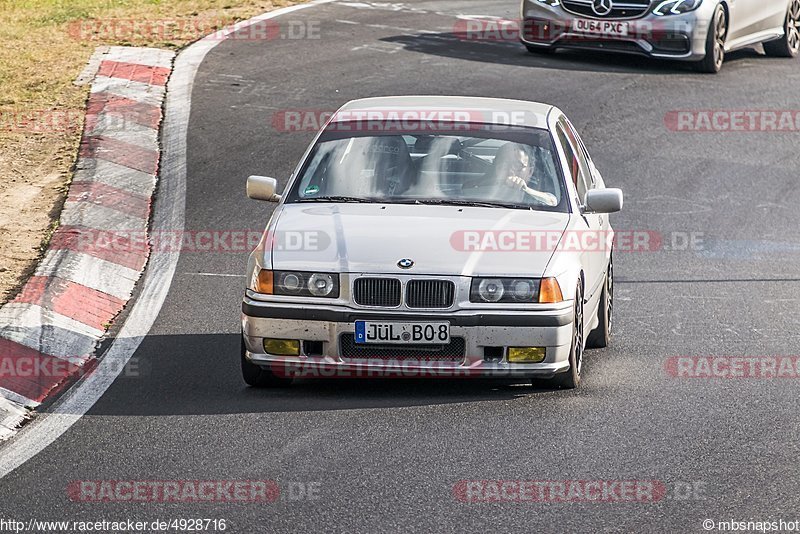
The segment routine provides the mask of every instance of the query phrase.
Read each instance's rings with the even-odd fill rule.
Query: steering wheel
[[[553,207],[558,205],[558,201],[554,194],[539,191],[529,187],[523,179],[515,176],[516,177],[509,177],[508,180],[509,185],[518,187],[529,197],[538,203],[545,206]]]

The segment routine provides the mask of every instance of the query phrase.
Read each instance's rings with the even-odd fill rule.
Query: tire
[[[578,387],[581,381],[581,373],[583,360],[584,344],[584,339],[583,330],[584,326],[583,309],[583,296],[581,283],[579,281],[576,291],[574,312],[572,344],[569,357],[570,369],[566,372],[557,374],[551,379],[553,385],[562,389],[574,389]]]
[[[800,50],[800,0],[793,0],[789,7],[785,21],[784,28],[784,36],[780,39],[763,43],[764,50],[768,56],[786,58],[795,58]]]
[[[706,53],[704,58],[695,64],[697,68],[700,72],[712,74],[720,73],[725,56],[724,46],[727,38],[728,30],[727,16],[725,10],[721,4],[716,7],[708,34],[706,45]]]
[[[550,55],[554,53],[554,48],[550,47],[542,47],[523,43],[529,53],[539,55]]]
[[[613,308],[613,259],[609,263],[600,301],[597,313],[598,325],[587,337],[586,344],[586,348],[606,348],[610,343],[612,330]]]
[[[277,376],[271,371],[250,362],[246,357],[246,349],[243,336],[240,336],[241,347],[240,351],[242,376],[244,380],[249,386],[257,388],[271,388],[286,387],[292,384],[291,378]]]

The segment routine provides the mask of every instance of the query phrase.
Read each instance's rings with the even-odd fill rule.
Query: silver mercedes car
[[[576,130],[560,110],[550,105],[521,101],[483,98],[403,96],[352,101],[337,111],[311,144],[280,196],[274,178],[251,175],[247,183],[248,197],[278,203],[259,245],[250,256],[242,312],[241,366],[245,382],[256,387],[286,384],[294,377],[384,377],[491,376],[539,377],[566,388],[576,388],[581,379],[584,348],[607,346],[611,333],[613,302],[612,250],[615,236],[608,215],[623,208],[622,191],[607,187]]]
[[[796,56],[800,47],[800,0],[523,0],[521,11],[522,28],[520,38],[529,51],[536,53],[548,52],[558,48],[598,49],[695,62],[699,71],[710,73],[720,72],[726,52],[761,43],[769,56],[792,58]]]

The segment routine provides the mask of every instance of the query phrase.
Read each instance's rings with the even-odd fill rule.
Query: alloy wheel
[[[728,31],[726,18],[724,10],[720,7],[716,12],[714,22],[714,62],[717,68],[721,68],[725,55],[725,49],[724,49]]]
[[[800,0],[794,0],[790,7],[787,19],[787,39],[789,47],[795,54],[800,48]]]
[[[579,377],[582,369],[582,364],[584,348],[584,334],[583,332],[584,328],[582,295],[579,293],[576,300],[575,321],[575,325],[576,325],[574,337],[575,357],[577,373]]]
[[[613,319],[613,304],[614,288],[613,265],[613,261],[609,263],[607,277],[607,324],[609,337],[612,331]]]

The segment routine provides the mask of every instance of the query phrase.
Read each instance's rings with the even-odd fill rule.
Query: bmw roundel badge
[[[410,268],[414,265],[414,261],[408,258],[403,258],[397,262],[398,267],[402,269],[408,269]]]

